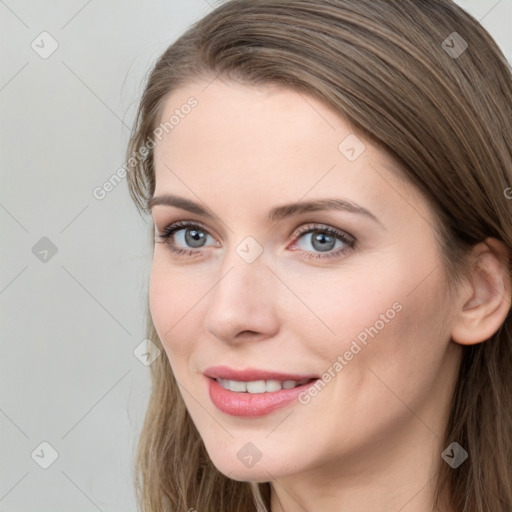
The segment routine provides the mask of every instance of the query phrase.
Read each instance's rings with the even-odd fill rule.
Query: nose
[[[251,263],[245,261],[234,251],[225,261],[218,279],[210,293],[209,305],[205,319],[205,329],[217,338],[227,343],[238,343],[244,340],[262,340],[273,336],[278,332],[279,324],[277,301],[276,278],[267,266],[262,255]]]

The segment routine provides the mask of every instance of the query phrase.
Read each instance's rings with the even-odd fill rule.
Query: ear
[[[453,341],[463,345],[473,345],[487,340],[496,332],[503,323],[511,307],[511,298],[512,280],[509,269],[510,263],[510,252],[507,246],[501,241],[495,238],[487,238],[484,242],[477,244],[473,249],[473,265],[470,276],[462,289],[460,297],[460,306],[456,312],[456,318],[452,328],[451,336]]]

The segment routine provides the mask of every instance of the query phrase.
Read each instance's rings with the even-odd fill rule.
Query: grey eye
[[[193,248],[200,248],[204,246],[208,235],[204,231],[194,228],[184,228],[177,230],[174,234],[176,238],[182,238],[177,244],[183,246]]]

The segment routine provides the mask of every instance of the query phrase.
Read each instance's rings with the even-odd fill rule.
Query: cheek
[[[377,285],[383,292],[381,296],[368,300],[366,304],[361,302],[355,310],[353,318],[355,322],[351,333],[352,339],[358,340],[363,336],[364,344],[359,343],[362,349],[358,356],[360,363],[353,373],[358,376],[353,380],[360,389],[353,390],[360,396],[366,396],[369,409],[381,410],[382,417],[393,415],[393,411],[398,414],[403,408],[402,400],[412,408],[419,408],[427,400],[442,372],[443,362],[449,342],[449,331],[438,286],[439,274],[434,273],[417,288],[409,281],[400,286],[393,285],[386,288],[383,282]],[[414,275],[411,268],[410,276]]]
[[[186,355],[192,348],[190,340],[195,339],[194,335],[186,330],[195,323],[190,324],[190,316],[194,314],[194,306],[204,293],[196,287],[197,282],[188,279],[185,272],[176,270],[166,263],[165,257],[157,253],[156,248],[149,283],[149,303],[151,315],[157,333],[172,364],[174,358]]]
[[[317,273],[313,276],[307,275],[302,282],[295,283],[295,291],[298,296],[304,298],[312,314],[306,314],[301,317],[301,331],[307,330],[308,323],[322,329],[315,336],[324,339],[326,349],[345,350],[345,343],[359,336],[362,341],[370,335],[366,332],[374,326],[379,331],[387,331],[392,323],[398,322],[410,287],[401,277],[391,276],[390,267],[377,269],[373,272],[369,271],[372,266],[361,264],[348,266],[337,273]],[[325,325],[319,325],[320,321]]]
[[[445,320],[440,311],[439,301],[442,297],[437,288],[438,274],[432,276],[413,292],[411,282],[412,268],[408,279],[388,280],[384,272],[353,284],[346,283],[341,294],[340,282],[333,286],[339,293],[318,294],[315,305],[323,320],[337,333],[330,343],[324,336],[315,338],[322,343],[309,346],[311,359],[325,361],[318,368],[330,380],[325,389],[312,396],[304,413],[312,417],[331,414],[331,420],[325,419],[326,437],[350,436],[356,447],[363,437],[376,436],[384,430],[391,430],[410,416],[410,409],[419,412],[427,408],[433,390],[439,385],[448,340]],[[350,410],[341,431],[338,419],[339,411]],[[368,417],[375,419],[368,424]]]
[[[362,371],[371,368],[380,369],[394,380],[392,371],[399,372],[404,381],[413,376],[415,371],[427,372],[438,364],[449,338],[447,315],[443,307],[440,285],[441,274],[439,268],[424,278],[436,266],[412,267],[410,261],[395,259],[372,273],[370,264],[359,269],[353,268],[341,278],[314,279],[317,292],[308,292],[308,304],[329,328],[331,332],[321,337],[326,341],[314,347],[315,352],[323,358],[333,362],[341,355],[349,351],[350,366],[357,367]]]

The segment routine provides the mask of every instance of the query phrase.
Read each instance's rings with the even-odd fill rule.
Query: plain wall
[[[98,190],[123,166],[125,149],[146,72],[167,46],[193,22],[212,10],[215,0],[159,1],[124,0],[8,1],[0,2],[0,46],[2,50],[0,73],[1,153],[0,225],[2,230],[0,281],[1,332],[0,393],[0,512],[91,512],[136,511],[132,479],[133,456],[150,389],[149,370],[133,353],[145,338],[145,306],[150,263],[149,221],[142,220],[130,200],[125,178],[101,199]],[[460,4],[483,23],[512,62],[512,0],[458,0]]]

